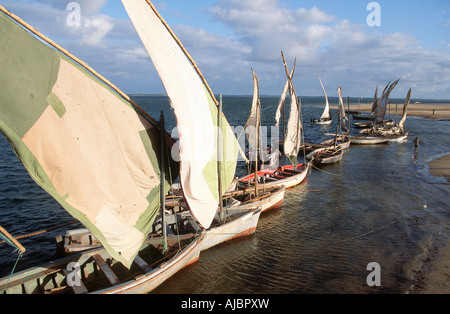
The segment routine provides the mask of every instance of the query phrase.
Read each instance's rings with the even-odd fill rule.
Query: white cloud
[[[204,29],[181,25],[170,25],[199,66],[214,91],[226,94],[252,94],[252,77],[250,68],[254,68],[260,80],[261,94],[280,94],[285,82],[285,74],[279,51],[284,50],[290,67],[297,57],[297,69],[294,81],[299,95],[322,95],[316,75],[320,74],[331,96],[335,95],[335,88],[341,84],[345,95],[372,96],[376,85],[385,85],[388,81],[402,78],[393,93],[392,97],[404,97],[409,87],[413,87],[413,95],[421,97],[449,97],[450,75],[450,57],[445,48],[441,50],[421,46],[421,42],[412,36],[400,33],[381,33],[378,28],[370,28],[366,25],[359,25],[340,19],[318,8],[291,8],[282,0],[220,0],[207,11],[212,19],[229,30],[225,37]],[[159,79],[130,21],[109,17],[99,13],[106,0],[80,1],[83,10],[80,28],[69,27],[66,22],[68,12],[61,1],[2,0],[6,7],[89,64],[127,92],[140,93],[154,93],[164,92]],[[159,4],[169,7],[171,2]]]

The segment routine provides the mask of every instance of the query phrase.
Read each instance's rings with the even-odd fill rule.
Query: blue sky
[[[294,83],[300,96],[313,96],[322,94],[317,75],[321,75],[329,95],[336,96],[336,86],[342,86],[344,95],[371,97],[377,85],[384,87],[391,80],[402,78],[391,96],[404,98],[409,88],[413,89],[413,98],[450,99],[450,1],[437,0],[421,1],[416,0],[410,1],[389,0],[377,1],[381,10],[381,26],[368,27],[367,22],[369,0],[315,1],[273,0],[174,0],[158,1],[152,1],[196,61],[215,93],[242,95],[252,94],[252,67],[259,78],[261,95],[279,95],[286,81],[280,51],[284,51],[290,66],[297,57],[297,68]],[[71,1],[59,0],[0,0],[1,4],[89,64],[127,93],[164,93],[164,89],[120,1],[116,0],[79,0],[81,11],[81,25],[77,27],[67,26],[67,4]]]

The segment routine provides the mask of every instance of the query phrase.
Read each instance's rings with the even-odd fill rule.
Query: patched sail
[[[159,155],[160,130],[139,112],[106,81],[59,50],[44,43],[18,24],[18,18],[14,17],[1,7],[0,25],[0,130],[9,141],[32,178],[73,216],[86,226],[114,258],[129,267],[141,247],[160,209],[159,193],[162,186],[169,189],[171,182],[160,183]],[[166,178],[176,178],[176,172],[166,173]],[[172,147],[173,142],[169,137],[167,144]]]
[[[329,119],[331,117],[330,112],[330,107],[328,97],[324,86],[320,77],[319,75],[319,79],[322,87],[326,102],[326,105],[322,115],[320,119]]]
[[[218,113],[217,102],[211,90],[194,62],[150,1],[142,0],[121,0],[146,49],[152,60],[165,88],[176,117],[179,134],[180,172],[180,180],[186,200],[194,217],[205,228],[209,227],[217,210],[219,200],[217,162],[217,139]],[[233,180],[237,160],[238,144],[235,136],[224,116],[222,115],[223,152],[226,154],[222,163],[223,174],[222,181],[222,190],[226,190]]]

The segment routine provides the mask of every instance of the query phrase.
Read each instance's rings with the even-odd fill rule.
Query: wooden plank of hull
[[[342,136],[340,136],[337,141],[338,147],[343,150],[347,149],[350,147],[351,141],[349,137],[347,136],[346,135],[343,139]],[[329,139],[331,140],[324,141],[322,144],[330,146],[335,144],[334,143],[335,139]]]
[[[343,153],[340,154],[335,156],[333,156],[322,158],[314,159],[314,162],[318,164],[329,164],[336,163],[342,160],[343,156]]]
[[[360,136],[352,136],[350,137],[351,143],[352,145],[356,144],[357,145],[372,145],[383,144],[388,142],[388,139],[384,137],[378,137]]]
[[[93,275],[94,271],[93,263],[95,259],[101,263],[100,254],[104,257],[107,255],[105,248],[99,248],[67,257],[40,267],[36,267],[17,273],[10,280],[9,277],[0,279],[0,291],[4,290],[6,283],[7,287],[5,293],[10,294],[25,294],[62,293],[84,293],[88,290],[82,284],[74,289],[67,285],[67,266],[71,263],[78,263],[83,274],[88,275]],[[117,276],[113,273],[116,278],[111,282],[116,285],[111,287],[109,282],[105,284],[101,283],[101,287],[94,291],[88,292],[93,294],[140,293],[149,293],[178,271],[187,266],[197,261],[199,257],[203,236],[196,238],[174,257],[153,269],[148,266],[151,271],[126,280],[125,282],[119,283]],[[80,278],[82,283],[85,280],[82,275]],[[104,270],[110,267],[103,265]]]
[[[259,208],[248,212],[228,222],[212,227],[205,231],[205,237],[202,243],[202,251],[231,240],[241,237],[247,236],[255,233],[261,212]]]
[[[277,191],[269,194],[265,196],[259,198],[255,200],[244,203],[235,207],[236,210],[240,210],[253,208],[257,207],[260,208],[262,213],[275,208],[281,207],[284,199],[285,193],[285,188],[283,187]]]
[[[266,175],[269,175],[268,181],[270,182],[260,183],[259,186],[267,188],[280,187],[284,186],[287,189],[295,186],[303,182],[306,177],[309,170],[310,163],[307,163],[305,168],[303,164],[297,165],[297,167],[294,171],[294,166],[292,165],[281,167],[281,170],[263,170],[258,172],[258,177],[262,177]],[[243,183],[251,182],[251,186],[253,181],[254,175],[255,174],[251,174],[238,180]],[[276,176],[275,173],[277,172],[286,173],[286,176],[280,176],[274,180],[271,179],[270,176]]]
[[[95,294],[147,294],[156,288],[180,270],[198,261],[201,250],[203,238],[203,236],[195,240],[179,253],[172,259],[151,271],[151,272],[133,279],[123,284],[95,292]]]

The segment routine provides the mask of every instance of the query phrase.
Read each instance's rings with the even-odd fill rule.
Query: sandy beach
[[[410,116],[419,116],[432,119],[450,119],[450,105],[419,104],[409,104],[407,110],[407,114]],[[399,103],[397,107],[396,104],[391,104],[390,109],[388,105],[386,116],[387,119],[390,115],[395,117],[396,113],[396,106],[398,118],[402,114],[403,104]],[[350,110],[365,112],[370,112],[372,104],[360,104],[354,105],[350,104]],[[330,106],[334,109],[337,109],[337,106]],[[347,111],[347,105],[346,108]]]

